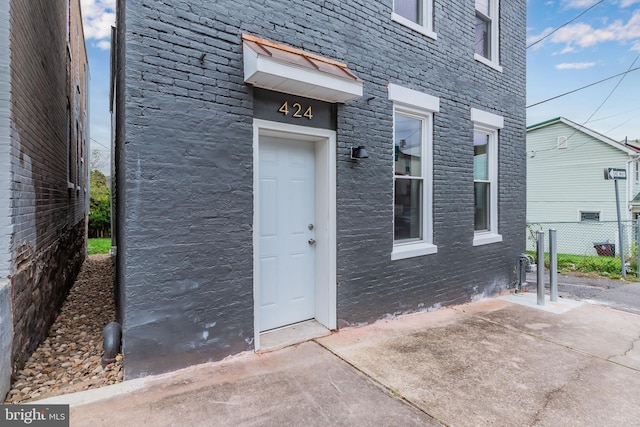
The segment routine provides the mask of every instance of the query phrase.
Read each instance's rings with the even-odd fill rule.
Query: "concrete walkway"
[[[494,298],[432,312],[405,316],[359,328],[350,328],[317,340],[265,354],[245,354],[220,362],[201,365],[164,375],[129,381],[95,390],[43,400],[35,403],[70,403],[72,426],[185,426],[402,426],[425,425],[476,426],[640,426],[640,316],[596,305],[572,304],[560,313],[527,306],[526,301]]]

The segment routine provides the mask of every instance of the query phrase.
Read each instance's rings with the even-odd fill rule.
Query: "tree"
[[[103,154],[103,150],[95,149],[91,151],[90,166],[90,170],[108,170],[104,167],[108,167],[108,163]]]
[[[107,180],[105,175],[98,170],[91,170],[90,175],[90,199],[89,222],[89,237],[110,237],[110,225],[111,221],[110,214],[110,191],[107,185]]]

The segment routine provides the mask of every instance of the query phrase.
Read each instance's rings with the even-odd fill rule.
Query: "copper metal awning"
[[[295,48],[277,43],[247,34],[243,34],[244,78],[246,82],[258,87],[325,101],[343,103],[362,96],[363,90],[363,82],[343,63]]]

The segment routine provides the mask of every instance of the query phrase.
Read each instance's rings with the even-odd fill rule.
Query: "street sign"
[[[607,180],[626,180],[627,178],[625,169],[615,168],[605,168],[604,171],[604,179]]]
[[[619,249],[621,264],[621,274],[622,278],[626,278],[626,270],[624,253],[622,225],[621,219],[619,191],[618,180],[627,180],[626,169],[618,168],[604,168],[604,180],[614,180],[615,197],[617,214],[619,245]]]

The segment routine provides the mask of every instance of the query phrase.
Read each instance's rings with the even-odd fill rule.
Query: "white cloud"
[[[99,49],[104,50],[110,50],[111,46],[111,45],[110,41],[104,40],[100,40],[96,45]]]
[[[597,0],[563,0],[563,4],[564,4],[566,8],[570,8],[581,9],[589,7],[593,5],[599,1]],[[633,0],[622,0],[625,1],[635,1]]]
[[[620,3],[621,7],[625,8],[634,4],[639,3],[640,3],[640,0],[622,0]]]
[[[554,53],[554,55],[561,55],[563,54],[576,52],[577,49],[574,47],[570,46],[566,46],[559,52]]]
[[[617,20],[610,24],[602,28],[595,28],[588,24],[582,23],[571,24],[560,29],[555,33],[550,38],[553,43],[562,43],[566,46],[563,51],[569,52],[574,51],[576,46],[583,48],[590,47],[602,42],[613,41],[620,41],[625,42],[640,39],[640,10],[636,10],[627,23]],[[640,0],[625,0],[628,1],[640,1]]]
[[[550,27],[546,27],[541,33],[534,35],[527,36],[526,42],[527,46],[531,45],[531,44],[535,43],[545,37],[554,30]],[[534,48],[536,49],[542,46],[543,43],[537,43]]]
[[[103,50],[104,42],[110,38],[111,32],[111,26],[115,24],[115,16],[116,0],[81,0],[81,6],[83,21],[84,32],[86,40],[97,40],[97,46]]]
[[[558,64],[554,67],[559,70],[576,69],[585,69],[590,68],[596,65],[596,63],[594,62],[575,62],[573,63],[565,63]]]
[[[589,47],[601,42],[615,40],[616,34],[612,31],[606,28],[604,29],[595,29],[590,25],[583,23],[579,23],[569,25],[558,30],[552,37],[552,41],[556,43],[564,43],[571,47],[575,44],[581,47]]]

